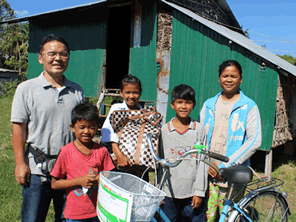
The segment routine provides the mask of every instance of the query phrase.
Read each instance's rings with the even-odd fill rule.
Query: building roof
[[[160,0],[164,3],[170,6],[192,18],[225,37],[243,47],[248,50],[252,52],[263,59],[273,64],[279,68],[279,71],[286,75],[287,72],[295,76],[296,76],[296,66],[295,66],[259,45],[254,42],[245,36],[229,29],[222,25],[215,23],[203,18],[189,10],[170,2],[164,0]]]
[[[59,9],[42,13],[37,14],[29,16],[13,19],[0,22],[0,26],[2,24],[8,23],[9,24],[14,23],[27,21],[36,17],[48,15],[49,14],[61,12],[69,10],[78,9],[82,8],[89,7],[100,4],[108,1],[106,0],[99,0],[97,1],[80,5],[70,7],[62,9]]]
[[[185,8],[172,3],[165,0],[160,1],[164,3],[194,19],[199,22],[241,46],[252,52],[263,59],[268,61],[278,67],[280,72],[285,73],[283,74],[289,73],[296,76],[296,67],[288,62],[282,59],[278,56],[252,41],[245,36],[237,32],[233,31],[226,27],[210,21],[204,18]],[[98,1],[71,7],[47,12],[29,16],[0,22],[0,24],[21,22],[36,18],[36,17],[45,16],[49,14],[62,12],[64,11],[89,7],[103,3],[108,1],[106,0],[98,0]],[[224,9],[230,11],[233,17],[234,17],[226,1],[224,0],[219,0],[219,4],[223,6]]]
[[[211,20],[211,19],[215,20],[215,22],[220,23],[216,21],[218,21],[225,20],[224,23],[227,23],[229,27],[233,30],[241,33],[244,34],[243,30],[242,29],[231,10],[226,0],[212,0],[208,1],[196,0],[166,0],[168,1],[181,6],[190,10],[198,14],[207,19]],[[216,18],[212,18],[213,15]],[[203,12],[204,9],[208,9],[204,11]],[[203,6],[201,7],[198,6]]]
[[[13,72],[18,73],[20,72],[16,70],[12,70],[0,68],[0,72]]]
[[[234,28],[231,30],[233,30],[240,33],[244,34],[244,32],[242,28],[236,18],[228,4],[226,0],[218,0],[219,2],[220,7],[222,8],[231,20],[233,24]]]

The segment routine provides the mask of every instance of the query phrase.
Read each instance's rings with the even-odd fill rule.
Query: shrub
[[[15,92],[16,88],[18,84],[17,85],[17,80],[16,80],[12,82],[10,82],[0,83],[0,87],[4,94],[1,96],[13,96]]]

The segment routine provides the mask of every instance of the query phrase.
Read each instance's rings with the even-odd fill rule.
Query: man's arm
[[[30,174],[31,174],[30,170],[28,166],[25,162],[25,146],[26,138],[27,124],[25,123],[19,123],[13,122],[12,142],[14,151],[16,165],[15,172],[15,178],[17,182],[21,185],[27,185],[30,181]]]

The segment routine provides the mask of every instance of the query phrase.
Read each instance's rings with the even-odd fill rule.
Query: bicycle
[[[242,222],[249,221],[247,222],[268,221],[280,221],[287,222],[290,214],[290,208],[287,199],[287,193],[283,191],[280,191],[279,187],[283,185],[284,182],[279,179],[266,177],[254,180],[253,179],[253,171],[248,167],[241,165],[236,165],[226,168],[218,169],[212,163],[205,159],[199,161],[203,161],[214,168],[220,176],[230,183],[230,189],[226,199],[225,204],[220,216],[219,222],[224,222],[226,218],[230,222]],[[177,167],[185,157],[191,154],[198,153],[217,159],[224,162],[228,162],[228,157],[209,151],[206,146],[199,144],[195,144],[193,149],[182,154],[179,160],[172,163],[164,159],[160,159],[153,150],[151,143],[151,135],[148,135],[150,149],[156,161],[164,168],[164,173],[157,188],[161,189],[167,176],[169,167]],[[246,188],[247,193],[237,204],[233,201],[238,194],[245,189]],[[243,187],[231,198],[235,184],[239,184]],[[169,222],[165,214],[160,209],[156,210],[164,221]],[[229,217],[228,214],[230,207],[231,209]],[[157,221],[154,217],[153,222]]]
[[[101,172],[98,200],[100,196],[100,190],[105,189],[105,193],[111,197],[105,201],[109,201],[111,205],[109,209],[116,208],[118,212],[123,205],[125,210],[124,215],[121,220],[119,220],[120,215],[116,211],[117,217],[111,215],[112,219],[106,218],[106,215],[110,215],[98,201],[98,210],[100,207],[100,220],[105,221],[147,221],[158,222],[153,216],[157,211],[161,218],[166,222],[170,222],[159,206],[164,198],[163,192],[161,190],[167,176],[169,167],[176,167],[181,163],[186,156],[197,153],[205,155],[224,162],[228,162],[228,157],[209,151],[206,146],[199,144],[195,144],[194,149],[187,151],[181,155],[180,159],[170,162],[157,156],[152,146],[150,133],[148,136],[148,144],[153,156],[157,163],[164,167],[164,172],[161,178],[160,183],[154,186],[132,175],[126,173],[110,172]],[[283,181],[276,178],[262,178],[253,181],[253,173],[251,169],[241,165],[237,165],[221,169],[220,170],[204,158],[196,161],[203,161],[214,168],[219,174],[223,178],[230,183],[230,190],[225,201],[225,204],[220,217],[219,222],[224,222],[226,218],[228,222],[280,221],[287,222],[290,211],[286,193],[279,190],[279,187],[283,185]],[[248,192],[237,204],[233,200],[240,191],[231,199],[234,184],[240,184],[247,188],[246,191]],[[111,175],[107,184],[101,184],[101,181],[104,177],[102,173],[106,175]],[[127,213],[132,208],[139,208],[137,213],[132,216]],[[137,198],[137,204],[133,205],[129,205],[129,201],[132,202]],[[117,185],[111,187],[110,183],[117,181]],[[111,203],[118,199],[117,206]],[[145,220],[141,219],[137,220],[137,215],[140,218],[146,218]],[[112,193],[110,187],[116,191]],[[135,198],[129,198],[134,195],[138,197]],[[271,207],[266,204],[271,202]]]

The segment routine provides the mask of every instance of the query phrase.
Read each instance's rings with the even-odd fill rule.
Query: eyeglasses
[[[69,58],[69,53],[67,52],[48,52],[46,53],[45,53],[47,57],[50,57],[48,58],[52,59],[57,57],[58,54],[62,59],[66,59]]]

